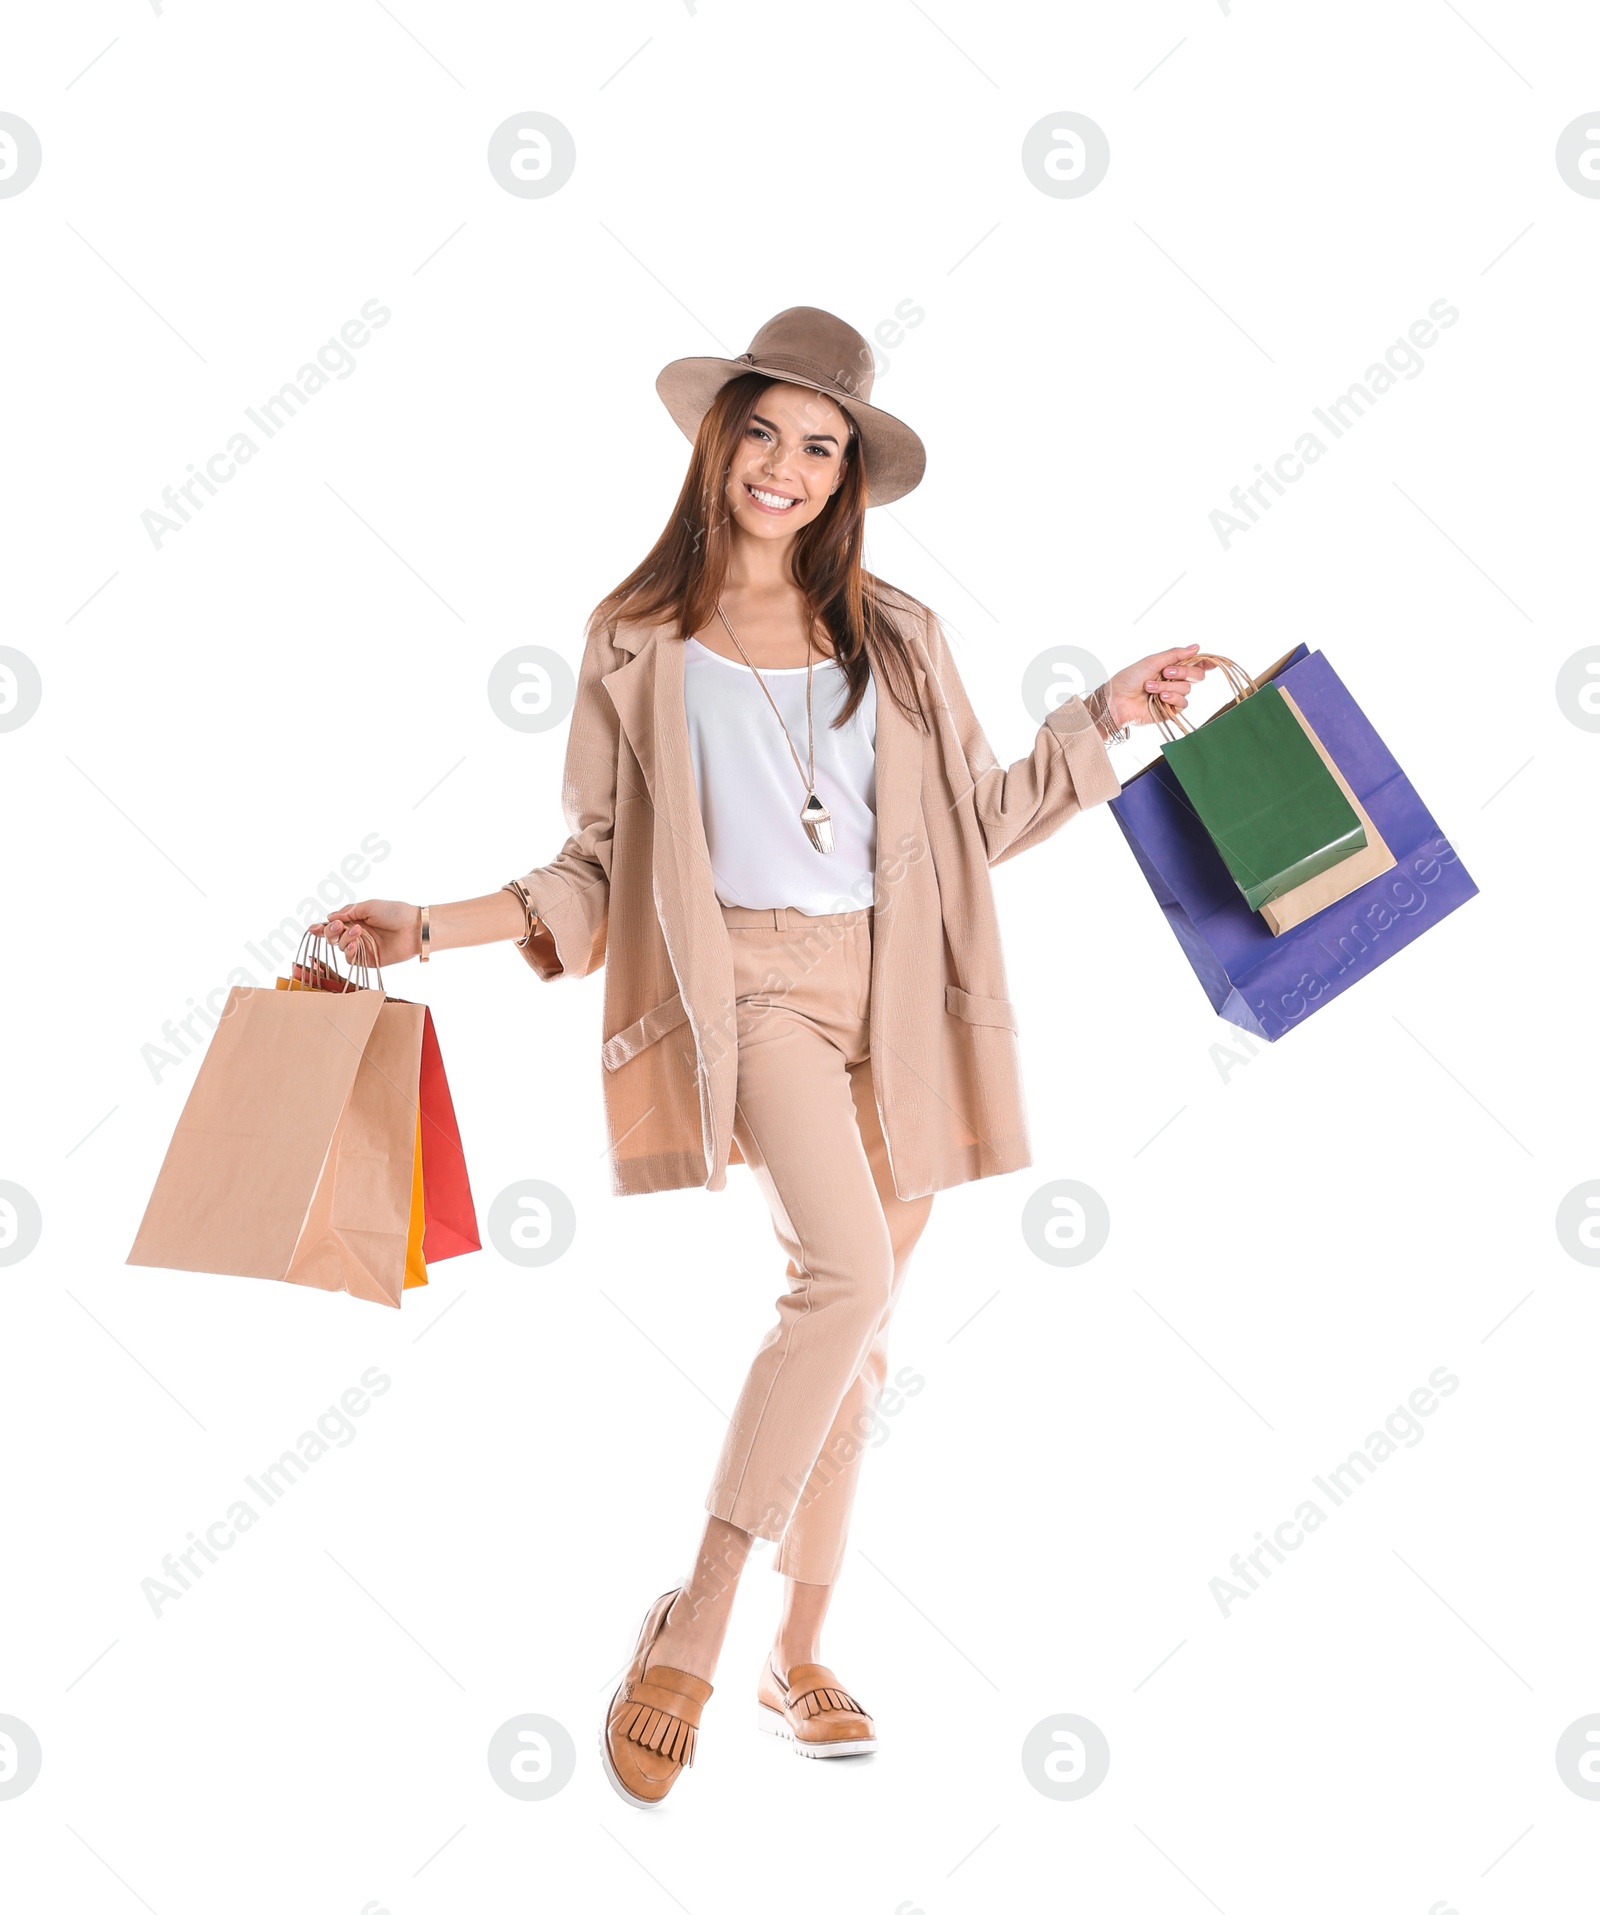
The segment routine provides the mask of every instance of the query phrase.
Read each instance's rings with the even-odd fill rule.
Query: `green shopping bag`
[[[1259,687],[1232,660],[1203,653],[1189,662],[1216,663],[1236,693],[1235,702],[1195,729],[1154,694],[1148,695],[1152,716],[1163,728],[1162,755],[1252,911],[1364,849],[1368,840],[1361,821],[1276,685]],[[1180,726],[1184,735],[1172,739],[1170,725]]]

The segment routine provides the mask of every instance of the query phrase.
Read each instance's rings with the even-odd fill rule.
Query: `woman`
[[[1147,693],[1180,710],[1201,667],[1191,646],[1152,655],[1047,715],[1029,756],[1001,770],[974,716],[935,616],[862,568],[865,508],[901,497],[921,479],[925,449],[911,428],[871,404],[872,352],[860,334],[830,313],[795,307],[767,322],[742,358],[675,360],[656,385],[694,449],[678,504],[654,548],[590,618],[565,761],[563,799],[570,835],[558,858],[489,895],[431,907],[365,900],[318,926],[349,955],[368,937],[382,962],[510,938],[542,979],[584,975],[606,964],[604,1079],[615,1192],[724,1185],[729,1162],[753,1168],[787,1259],[786,1288],[743,1386],[706,1499],[707,1521],[689,1578],[652,1604],[600,1730],[604,1769],[625,1801],[656,1806],[690,1762],[739,1578],[754,1537],[774,1540],[786,1594],[775,1644],[758,1681],[759,1723],[810,1757],[875,1749],[873,1720],[821,1660],[821,1630],[841,1564],[860,1458],[886,1372],[886,1330],[936,1189],[1030,1164],[1014,1018],[987,871],[1120,789],[1104,745],[1150,715]]]

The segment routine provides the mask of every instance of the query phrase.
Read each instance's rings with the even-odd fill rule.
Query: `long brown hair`
[[[589,629],[618,620],[673,621],[680,641],[705,627],[713,616],[725,583],[733,540],[723,484],[762,392],[775,383],[769,375],[751,371],[723,384],[699,425],[683,486],[669,521],[642,562],[595,607]],[[894,615],[897,608],[914,616],[925,610],[918,601],[867,571],[861,562],[868,481],[857,427],[852,419],[840,486],[820,515],[794,536],[789,569],[810,613],[829,634],[849,690],[834,727],[848,723],[864,697],[874,663],[907,716],[925,730],[928,722],[918,699],[908,648]]]

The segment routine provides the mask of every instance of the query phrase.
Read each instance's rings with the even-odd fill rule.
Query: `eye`
[[[747,430],[748,435],[758,436],[764,438],[769,436],[762,427],[751,425]]]
[[[814,452],[825,458],[830,457],[832,452],[831,448],[822,444],[814,444],[807,447],[807,450]]]

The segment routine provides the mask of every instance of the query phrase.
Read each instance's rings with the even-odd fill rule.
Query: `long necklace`
[[[831,815],[815,790],[814,736],[812,714],[812,663],[808,640],[807,684],[808,754],[810,770],[802,768],[787,727],[761,675],[749,660],[719,602],[717,608],[718,615],[773,707],[807,792],[800,814],[808,839],[817,851],[827,853],[834,850]]]

